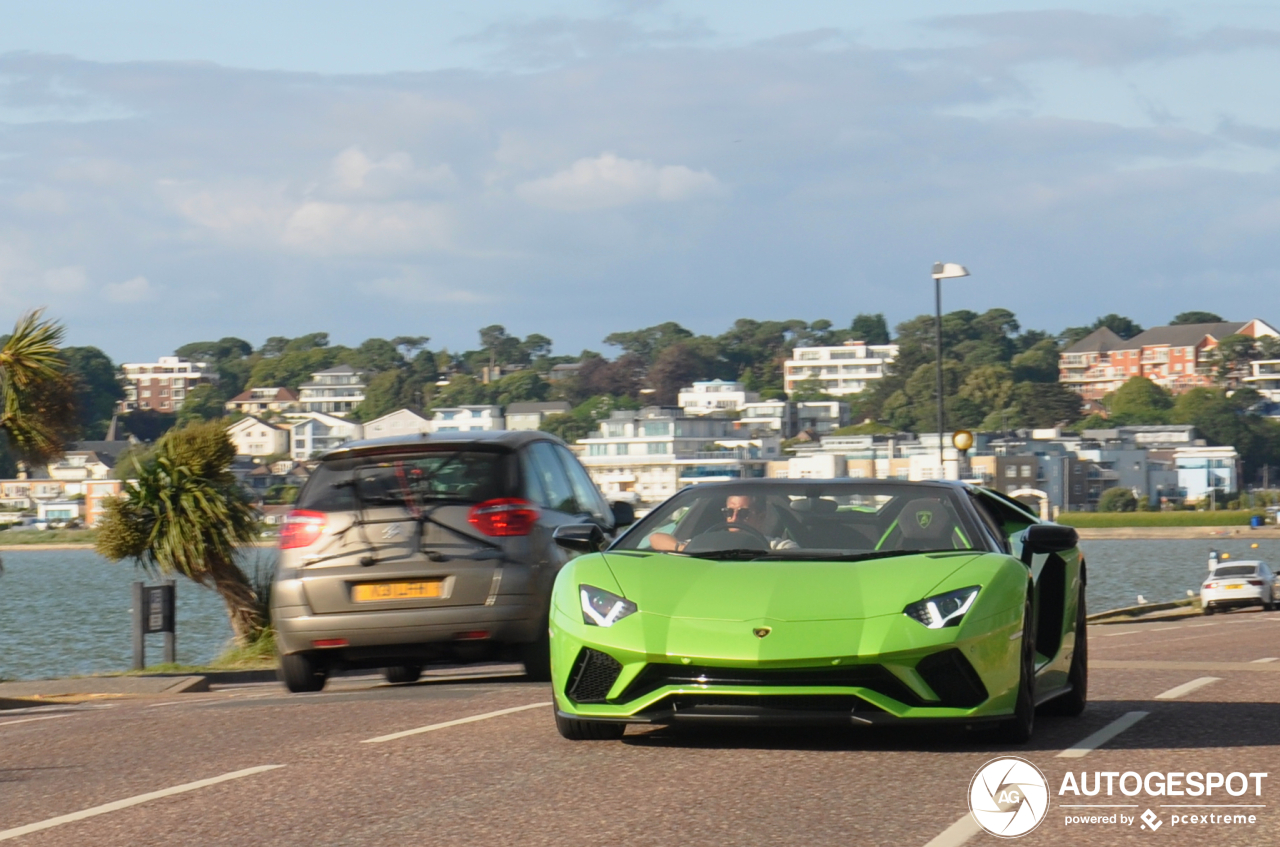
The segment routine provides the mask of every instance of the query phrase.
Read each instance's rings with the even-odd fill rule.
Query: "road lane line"
[[[0,841],[11,839],[24,835],[126,808],[165,797],[179,794],[282,767],[284,765],[264,765],[241,770],[132,797],[15,828],[0,831]]]
[[[966,842],[975,835],[982,831],[981,827],[976,821],[971,814],[966,814],[925,845],[924,847],[958,847]]]
[[[62,714],[57,715],[53,715],[20,719],[16,720],[6,721],[0,724],[2,726],[54,719],[68,717],[71,715]]]
[[[1109,741],[1147,716],[1149,712],[1135,711],[1126,714],[1057,755],[1063,758],[1080,758]],[[923,847],[958,847],[983,830],[970,813],[966,814],[929,842]]]
[[[1259,664],[1264,663],[1268,663],[1277,661],[1277,657],[1266,657],[1268,658],[1263,658],[1252,660],[1252,663]]]
[[[1212,683],[1220,680],[1220,678],[1212,677],[1201,677],[1170,689],[1155,696],[1156,700],[1170,700],[1175,699],[1199,689]]]
[[[551,704],[550,700],[495,711],[417,728],[363,740],[362,743],[378,743],[395,740],[405,737],[501,716],[535,708],[543,708]]]
[[[1078,742],[1071,747],[1057,754],[1057,758],[1081,758],[1093,750],[1097,749],[1140,721],[1150,713],[1144,711],[1131,711],[1101,729]]]

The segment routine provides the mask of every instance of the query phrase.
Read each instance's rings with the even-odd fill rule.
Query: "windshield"
[[[507,495],[507,453],[498,451],[445,449],[407,454],[346,457],[322,462],[300,495],[298,508],[322,511],[352,511],[362,507],[402,505],[412,510],[419,503],[444,499],[478,502]]]
[[[1214,570],[1212,578],[1218,578],[1242,576],[1251,576],[1256,574],[1256,567],[1251,565],[1237,565],[1231,566],[1220,567]]]
[[[734,559],[843,559],[876,558],[922,551],[986,550],[982,536],[959,501],[958,492],[939,486],[924,486],[898,482],[809,481],[792,483],[750,483],[700,486],[687,489],[654,510],[620,539],[611,549],[678,553],[703,558]]]

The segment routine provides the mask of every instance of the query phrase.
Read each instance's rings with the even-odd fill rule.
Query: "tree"
[[[1070,327],[1062,332],[1062,341],[1065,346],[1070,346],[1098,329],[1105,327],[1110,329],[1123,339],[1127,340],[1143,332],[1143,327],[1129,318],[1112,313],[1105,316],[1097,318],[1092,325],[1079,327]]]
[[[190,390],[187,394],[176,416],[176,425],[185,426],[196,421],[207,421],[222,418],[225,414],[224,400],[216,385],[210,384],[204,384]]]
[[[169,413],[164,413],[149,409],[140,409],[126,413],[121,420],[122,425],[125,431],[143,441],[154,441],[158,439],[174,426],[176,422],[176,415]]]
[[[572,444],[579,439],[587,437],[596,430],[596,421],[580,417],[571,413],[564,413],[551,415],[545,418],[540,426],[540,430],[556,435],[568,444]]]
[[[97,347],[81,347],[67,347],[62,349],[62,357],[66,362],[67,375],[72,381],[75,396],[79,438],[93,440],[104,438],[117,403],[125,397],[124,389],[116,379],[115,367],[111,360]]]
[[[1129,489],[1122,487],[1113,487],[1103,492],[1099,499],[1097,506],[1099,512],[1132,512],[1137,510],[1137,499]]]
[[[890,340],[887,324],[882,313],[875,314],[859,314],[853,319],[850,329],[850,338],[854,340],[861,340],[870,345],[879,345],[888,344]]]
[[[654,402],[660,405],[675,405],[680,389],[689,386],[695,381],[705,378],[712,368],[712,359],[694,344],[683,340],[663,348],[657,357],[649,371],[649,380],[652,388],[655,389]]]
[[[612,333],[604,339],[604,343],[619,347],[625,352],[634,353],[651,363],[655,362],[659,353],[671,345],[693,337],[693,333],[674,322],[666,322],[661,324],[636,331]]]
[[[1114,423],[1136,425],[1150,425],[1168,423],[1169,413],[1173,406],[1173,399],[1169,392],[1146,377],[1130,377],[1119,389],[1104,397],[1103,401]]]
[[[365,393],[365,398],[356,410],[351,414],[352,418],[368,422],[403,407],[401,400],[405,377],[398,369],[375,374],[369,381]]]
[[[1215,313],[1204,311],[1187,311],[1179,314],[1170,321],[1170,326],[1209,323],[1217,323],[1224,322],[1223,318]]]
[[[1216,363],[1217,376],[1222,381],[1248,372],[1248,363],[1260,357],[1257,341],[1253,337],[1237,333],[1225,336],[1213,350],[1209,358]]]
[[[43,309],[25,313],[16,323],[13,332],[0,346],[0,432],[20,467],[29,464],[43,464],[62,455],[64,446],[76,429],[78,423],[74,401],[74,385],[67,373],[67,365],[60,353],[59,346],[64,334],[64,328],[56,322],[42,319]]]
[[[182,575],[217,592],[225,603],[235,640],[243,646],[256,638],[262,629],[255,592],[236,562],[237,546],[255,540],[255,515],[229,468],[236,452],[220,422],[204,422],[170,432],[159,442],[153,459],[136,468],[137,481],[125,483],[122,497],[107,499],[96,548],[101,555],[113,561],[130,558],[153,572]]]

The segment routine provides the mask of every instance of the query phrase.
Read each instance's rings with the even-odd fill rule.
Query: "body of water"
[[[89,550],[26,550],[0,553],[6,570],[0,578],[0,636],[4,646],[0,658],[0,678],[31,679],[127,670],[132,662],[130,626],[131,583],[142,576],[131,564],[109,562]],[[1210,550],[1228,553],[1234,559],[1258,558],[1280,564],[1280,540],[1261,540],[1255,550],[1247,537],[1220,540],[1127,540],[1082,542],[1089,573],[1088,601],[1091,612],[1135,604],[1139,593],[1150,603],[1182,599],[1188,590],[1198,592]],[[183,664],[205,664],[227,647],[231,633],[223,603],[214,592],[179,577],[177,584],[177,659]],[[148,661],[154,664],[162,659],[162,635],[148,636]]]

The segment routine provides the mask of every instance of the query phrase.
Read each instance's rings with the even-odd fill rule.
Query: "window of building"
[[[821,359],[821,353],[817,351],[804,351],[799,354],[798,359],[808,361]]]
[[[1006,466],[1006,478],[1013,479],[1017,478],[1018,471],[1017,466],[1013,465]]]
[[[597,456],[607,455],[607,445],[601,444],[590,444],[588,448],[588,455]]]
[[[652,442],[647,444],[647,454],[666,454],[670,452],[670,444],[666,442]]]
[[[663,436],[670,435],[671,431],[671,424],[667,422],[663,422],[645,421],[642,426],[643,435],[648,436]]]
[[[1021,477],[1025,479],[1031,477],[1031,465],[1022,465],[1021,468]]]

